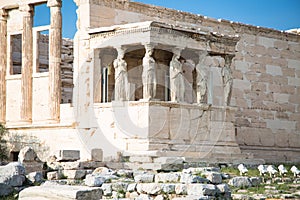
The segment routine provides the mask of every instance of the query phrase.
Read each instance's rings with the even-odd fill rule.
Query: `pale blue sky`
[[[175,9],[202,15],[218,19],[220,18],[252,25],[271,28],[279,30],[286,30],[294,28],[300,28],[300,0],[134,0],[137,2],[156,5]],[[63,37],[73,38],[76,31],[76,7],[72,0],[63,0]],[[42,25],[50,22],[44,19],[49,19],[49,13],[45,6],[41,6],[36,12],[38,17],[35,18],[36,25]]]

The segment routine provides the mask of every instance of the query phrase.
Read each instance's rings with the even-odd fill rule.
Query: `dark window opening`
[[[12,151],[11,153],[10,151],[10,160],[14,162],[17,161],[18,161],[19,152],[18,151],[16,152]]]
[[[22,34],[18,34],[14,35],[11,35],[11,74],[15,75],[17,74],[21,74],[22,70]]]
[[[38,59],[37,66],[37,71],[38,73],[47,72],[49,71],[49,30],[45,30],[37,33],[37,50],[38,55],[37,58]]]

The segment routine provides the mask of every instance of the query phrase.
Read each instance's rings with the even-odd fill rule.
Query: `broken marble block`
[[[80,159],[80,151],[78,150],[60,150],[55,153],[56,159],[56,161],[76,161]]]

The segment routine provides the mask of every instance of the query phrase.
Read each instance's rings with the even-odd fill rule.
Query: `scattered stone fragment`
[[[163,193],[168,194],[174,194],[175,192],[175,184],[162,184],[161,186]]]
[[[142,193],[150,194],[152,195],[156,195],[160,194],[161,190],[162,192],[161,185],[157,183],[140,183],[138,184],[137,185],[137,192],[141,194]]]
[[[173,183],[178,182],[178,181],[180,177],[179,173],[159,173],[155,175],[155,182],[158,183]]]
[[[178,195],[186,195],[187,193],[187,185],[185,184],[176,184],[175,187],[175,193]]]
[[[205,174],[207,179],[212,183],[214,184],[218,184],[222,183],[222,177],[221,173],[215,172],[206,172]]]
[[[262,181],[263,180],[259,177],[250,177],[250,181],[252,186],[254,187],[260,185]]]
[[[243,188],[250,187],[252,186],[251,182],[248,177],[235,177],[231,179],[230,179],[228,184],[235,187],[239,188]]]
[[[103,195],[106,196],[111,196],[112,194],[112,184],[110,183],[103,183],[101,187],[101,188],[103,191]]]
[[[180,179],[180,183],[188,183],[186,184],[191,183],[209,183],[210,181],[208,179],[195,175],[190,174],[182,173]]]
[[[33,184],[38,183],[42,183],[44,181],[43,172],[32,172],[30,173],[26,176],[29,181]]]
[[[22,186],[24,181],[25,181],[25,169],[23,165],[21,163],[17,162],[12,162],[14,163],[10,163],[4,166],[0,166],[0,183],[3,183],[8,185],[14,187]]]
[[[56,161],[76,161],[80,159],[80,151],[78,150],[60,150],[55,153],[56,159]]]
[[[64,199],[85,200],[98,200],[102,198],[102,192],[101,188],[94,188],[83,186],[73,186],[65,185],[49,184],[45,184],[45,185],[26,188],[19,193],[19,200],[42,200],[40,199],[47,200],[60,199]]]
[[[197,195],[210,196],[214,196],[216,194],[217,190],[216,191],[216,186],[211,184],[189,184],[187,187],[187,194],[190,195]]]
[[[136,183],[132,183],[128,185],[127,190],[129,192],[134,192],[136,189],[137,184]]]
[[[152,183],[154,180],[154,174],[150,174],[146,173],[147,174],[141,174],[134,176],[134,179],[136,183]]]
[[[98,187],[102,186],[102,185],[106,180],[106,178],[100,175],[99,175],[90,174],[86,176],[85,181],[85,185],[92,187]]]
[[[52,172],[48,172],[47,175],[47,180],[58,180],[62,178],[62,174],[58,171],[54,171]]]
[[[13,187],[9,185],[2,183],[0,183],[0,197],[6,196],[10,195],[13,191]]]
[[[84,178],[86,174],[86,170],[63,170],[62,172],[63,176],[64,176],[69,179],[82,179]]]

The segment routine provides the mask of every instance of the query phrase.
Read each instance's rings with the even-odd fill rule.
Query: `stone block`
[[[279,66],[266,65],[266,73],[267,73],[273,76],[281,76],[283,75],[281,67]]]
[[[189,139],[189,137],[187,127],[190,127],[190,116],[188,110],[189,109],[181,108],[172,108],[170,112],[170,117],[169,115],[170,123],[170,138],[171,140],[176,139]]]
[[[45,184],[45,185],[33,187],[30,187],[23,190],[19,193],[19,200],[41,200],[39,199],[48,200],[58,199],[67,200],[84,200],[88,199],[91,200],[98,200],[102,198],[102,192],[101,188],[94,188],[83,186],[56,185],[52,184],[49,185]]]
[[[58,151],[57,151],[55,155],[57,159],[57,161],[76,161],[80,159],[80,151],[78,150],[60,150]]]
[[[250,181],[253,188],[254,187],[259,186],[261,184],[262,180],[260,177],[250,177]]]
[[[123,192],[127,191],[127,188],[129,184],[124,182],[115,182],[114,184],[113,182],[111,186],[113,191],[123,191]]]
[[[237,137],[239,141],[240,142],[244,142],[242,143],[251,146],[259,146],[261,145],[260,140],[259,133],[258,135],[259,130],[255,128],[244,128],[239,131],[238,132]]]
[[[155,175],[155,182],[158,183],[174,183],[179,181],[180,175],[179,173],[159,173]]]
[[[228,184],[219,184],[217,185],[218,193],[224,194],[225,193],[230,193],[230,191],[231,193],[230,188]]]
[[[185,184],[176,184],[175,187],[175,193],[178,195],[186,195],[187,193],[187,185]]]
[[[283,129],[282,128],[284,127],[288,132],[292,132],[290,131],[295,130],[296,122],[291,121],[275,120],[265,120],[267,124],[267,128],[269,128],[273,130]]]
[[[99,162],[103,161],[103,150],[101,149],[92,149],[91,152],[92,161],[101,161]]]
[[[25,162],[27,162],[40,161],[40,160],[37,156],[36,152],[34,151],[32,147],[25,147],[21,149],[18,156],[18,161],[22,163]]]
[[[273,47],[274,47],[274,42],[278,40],[270,38],[260,36],[258,37],[257,38],[257,44],[265,46],[266,48]]]
[[[42,162],[38,162],[32,161],[34,162],[23,162],[23,166],[25,167],[26,173],[27,174],[32,173],[30,172],[34,172],[43,171],[44,165],[44,163]]]
[[[205,174],[207,179],[212,183],[214,184],[218,184],[222,183],[222,175],[221,173],[213,172],[206,172]]]
[[[112,184],[110,183],[106,183],[102,184],[101,188],[103,191],[103,195],[106,196],[111,196],[112,194]]]
[[[127,190],[129,192],[134,192],[136,189],[137,184],[136,183],[132,183],[128,185]]]
[[[30,173],[26,176],[29,181],[34,184],[36,183],[40,183],[44,181],[43,172],[32,172]]]
[[[135,175],[134,178],[135,182],[138,183],[150,183],[154,181],[154,174],[137,174],[139,175]]]
[[[295,68],[296,69],[300,67],[300,60],[287,59],[289,60],[287,60],[288,62],[288,68]]]
[[[52,171],[54,172],[48,172],[47,175],[47,180],[58,180],[62,178],[62,174],[61,173],[57,171]]]
[[[162,191],[164,194],[174,194],[175,192],[175,184],[163,184],[161,185]]]
[[[300,85],[300,78],[298,78],[288,77],[288,85],[295,86],[299,87]]]
[[[136,187],[138,193],[144,193],[152,195],[156,195],[160,194],[160,193],[162,190],[161,185],[157,183],[138,183]]]
[[[283,49],[287,49],[288,47],[288,42],[286,41],[281,40],[278,40],[274,41],[274,47],[281,50]]]
[[[82,179],[84,178],[86,174],[86,170],[63,170],[62,172],[63,176],[67,177],[69,179]]]
[[[153,161],[152,158],[153,157],[147,156],[130,156],[129,159],[130,162],[140,162],[144,163],[149,162],[149,163]]]
[[[245,73],[249,71],[250,63],[248,62],[237,60],[235,62],[235,68],[236,70],[240,70],[241,72]]]
[[[190,184],[199,183],[209,183],[209,180],[205,178],[195,175],[191,174],[182,173],[180,177],[180,183]]]
[[[187,194],[190,195],[199,195],[210,196],[214,196],[216,194],[217,190],[215,185],[209,184],[191,184],[187,186]]]
[[[100,167],[104,167],[106,164],[104,162],[94,161],[81,161],[83,162],[79,162],[79,168],[82,169],[95,169]]]
[[[240,188],[244,187],[243,188],[251,187],[252,185],[250,179],[247,177],[235,177],[231,179],[230,179],[228,183],[230,185],[234,187]]]
[[[92,187],[98,187],[102,186],[102,184],[106,181],[106,177],[100,175],[88,174],[85,179],[84,182],[85,180],[85,185]]]
[[[17,187],[22,186],[24,181],[25,181],[25,170],[24,166],[21,163],[15,162],[11,163],[10,163],[4,166],[0,166],[0,183],[3,183],[13,187]]]
[[[9,195],[13,193],[13,187],[9,185],[2,183],[0,183],[0,197],[8,196]]]
[[[268,147],[270,147],[275,145],[275,141],[274,134],[270,131],[271,132],[263,131],[265,132],[260,132],[259,134],[261,145],[265,146],[266,147],[270,146]]]
[[[289,147],[294,147],[299,148],[300,146],[300,141],[299,143],[300,139],[300,135],[299,134],[291,133],[289,135],[288,133],[289,143]]]
[[[233,88],[236,89],[236,88],[241,90],[244,91],[248,91],[246,90],[250,91],[251,89],[251,85],[250,81],[246,80],[242,80],[234,79],[233,82]]]
[[[156,106],[150,106],[149,111],[149,137],[151,138],[168,139],[169,137],[169,109],[168,107]]]

